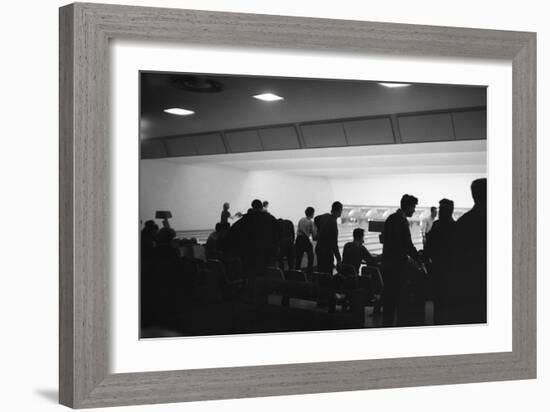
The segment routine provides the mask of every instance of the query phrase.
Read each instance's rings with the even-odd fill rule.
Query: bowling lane
[[[370,252],[376,254],[382,253],[382,245],[379,241],[379,233],[367,231],[367,224],[360,224],[347,223],[343,224],[339,224],[339,234],[338,243],[341,253],[345,244],[353,240],[353,229],[360,227],[365,230],[365,245]],[[176,231],[178,239],[187,238],[196,238],[199,244],[205,244],[208,237],[212,230],[213,229],[204,229],[202,230],[178,230]],[[414,245],[418,249],[422,249],[422,238],[418,225],[414,224],[411,229],[411,234]]]

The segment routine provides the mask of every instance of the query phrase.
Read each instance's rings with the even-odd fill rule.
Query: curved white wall
[[[224,166],[185,165],[163,160],[142,160],[140,164],[140,218],[142,222],[153,218],[156,210],[171,210],[173,217],[171,224],[177,230],[211,229],[219,221],[222,204],[226,201],[230,203],[232,213],[239,211],[245,213],[253,199],[270,200],[269,210],[274,216],[287,218],[296,223],[303,215],[306,206],[313,206],[319,214],[328,211],[334,198],[330,182],[326,178],[298,176],[275,171],[246,171]]]

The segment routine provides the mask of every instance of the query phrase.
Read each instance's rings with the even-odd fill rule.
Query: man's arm
[[[366,264],[369,260],[374,260],[374,257],[373,257],[365,246],[362,246],[362,262],[363,260]]]
[[[318,238],[320,230],[320,216],[316,216],[314,219],[313,224],[312,239],[316,241],[318,240]]]
[[[316,240],[317,238],[317,227],[312,220],[311,222],[310,220],[310,228],[311,228],[310,232],[312,240]]]
[[[428,220],[429,219],[425,218],[420,221],[420,232],[422,232],[422,236],[426,236],[426,232],[428,229]]]
[[[412,241],[408,221],[405,219],[403,223],[402,232],[402,237],[404,240],[404,246],[406,250],[406,253],[412,258],[418,261],[419,257],[418,252]]]
[[[332,249],[337,261],[337,265],[341,267],[342,260],[338,246],[338,233],[337,222],[335,221],[331,223],[331,227],[332,245]]]

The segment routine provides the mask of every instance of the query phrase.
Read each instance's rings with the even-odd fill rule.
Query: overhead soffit
[[[314,79],[299,79],[250,76],[209,76],[220,90],[209,94],[180,88],[183,74],[155,73],[141,73],[141,158],[158,158],[283,150],[446,141],[486,139],[486,87],[415,84],[408,87],[388,89],[375,82]],[[285,96],[283,101],[270,103],[257,101],[250,96],[267,90]],[[163,108],[184,107],[196,111],[192,116],[176,116],[164,113]]]

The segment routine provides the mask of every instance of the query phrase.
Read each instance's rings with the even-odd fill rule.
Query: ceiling
[[[250,171],[281,172],[304,176],[354,178],[365,176],[387,174],[420,174],[473,173],[486,174],[486,140],[471,140],[467,141],[437,142],[408,144],[329,148],[331,149],[306,149],[279,151],[270,151],[250,153],[233,153],[221,155],[177,157],[160,160],[179,164],[212,167],[218,166]]]
[[[223,90],[217,93],[209,93],[184,90],[177,85],[186,74],[142,72],[140,85],[141,99],[140,138],[144,139],[273,125],[370,116],[443,110],[457,108],[486,106],[486,88],[479,86],[467,86],[416,84],[401,88],[387,88],[376,82],[343,80],[277,78],[273,77],[208,75],[209,79],[219,82]],[[254,99],[253,95],[267,92],[276,93],[285,99],[277,102],[265,102]],[[164,113],[164,109],[176,107],[194,110],[196,114],[189,116],[178,116]]]

